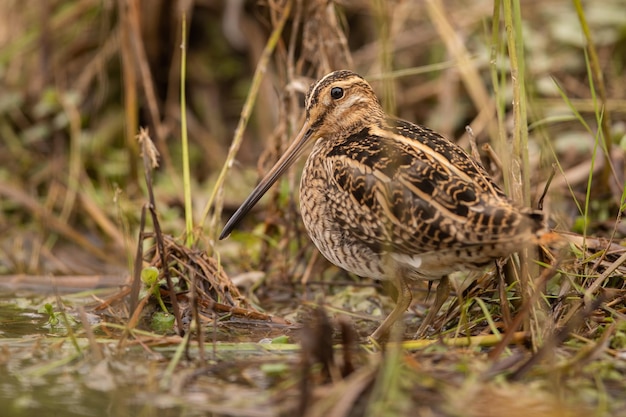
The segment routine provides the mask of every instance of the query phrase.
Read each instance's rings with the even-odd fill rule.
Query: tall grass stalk
[[[581,207],[576,197],[575,192],[569,184],[568,185],[573,200],[579,212],[583,219],[583,227],[582,234],[584,239],[587,235],[590,200],[593,180],[593,175],[598,154],[598,150],[601,140],[601,130],[594,132],[592,128],[587,122],[582,114],[576,108],[560,85],[555,81],[557,90],[566,104],[573,113],[576,118],[589,134],[595,138],[592,152],[585,196],[585,205]],[[590,89],[593,103],[597,104],[595,97],[595,90],[593,81],[590,76]],[[602,116],[601,110],[596,106],[597,117],[601,120]],[[558,158],[556,158],[556,151],[551,147],[557,161],[557,165],[562,172],[563,169],[558,162]],[[586,53],[586,60],[587,70],[590,71],[590,62]]]
[[[186,13],[183,12],[181,20],[182,21],[181,34],[181,63],[180,86],[181,126],[182,157],[183,171],[184,204],[185,214],[186,237],[185,242],[189,248],[194,242],[192,233],[193,231],[193,211],[191,193],[191,184],[188,137],[187,130],[186,107],[186,95],[185,91],[186,79],[186,62],[187,40]]]
[[[505,125],[506,107],[506,99],[504,89],[506,85],[506,78],[507,72],[503,69],[499,71],[498,58],[505,55],[505,43],[500,35],[501,17],[501,11],[502,5],[500,0],[494,0],[492,16],[491,51],[490,55],[492,84],[494,90],[496,113],[498,128],[498,134],[493,140],[494,146],[502,162],[503,169],[508,169],[511,165],[511,154],[505,151],[508,147]],[[503,172],[503,179],[505,192],[510,196],[511,190],[511,178],[508,172]]]
[[[511,74],[511,80],[513,92],[513,115],[514,119],[513,144],[514,155],[521,163],[520,179],[522,188],[521,195],[514,192],[512,196],[515,200],[530,207],[530,172],[528,152],[527,103],[526,99],[525,78],[524,41],[523,42],[521,11],[519,2],[514,0],[503,0],[503,14],[505,25]],[[509,173],[515,175],[518,173]]]
[[[602,130],[598,129],[594,136],[594,143],[590,170],[587,180],[587,185],[585,195],[585,203],[583,215],[583,238],[587,237],[588,231],[589,217],[590,211],[589,213],[594,168],[598,152],[598,148],[602,143]],[[604,117],[602,109],[598,108],[597,104],[598,104],[593,78],[589,76],[589,84],[592,101],[595,106],[595,112],[599,127],[600,126]],[[587,71],[591,76],[591,64],[589,54],[585,51],[585,58]],[[607,163],[604,168],[608,168],[611,166]],[[603,174],[602,180],[606,179]],[[589,131],[592,133],[590,128]]]
[[[492,36],[502,50],[504,42],[499,41],[500,31],[499,21],[500,17],[500,10],[498,6],[502,6],[502,18],[504,22],[506,44],[510,73],[510,83],[512,91],[513,130],[512,145],[513,150],[512,155],[506,155],[508,161],[503,164],[503,175],[508,181],[508,195],[518,204],[529,207],[531,203],[530,180],[530,167],[528,149],[528,135],[527,96],[525,84],[526,79],[521,10],[520,2],[513,0],[504,0],[499,4],[494,6],[494,20],[498,17],[498,22],[494,21]],[[534,292],[539,290],[534,287],[532,277],[536,275],[537,267],[530,264],[531,253],[525,249],[518,253],[519,264],[510,264],[508,276],[514,276],[514,281],[519,283],[520,294],[523,300],[532,300]],[[533,345],[537,348],[541,345],[542,331],[543,326],[539,318],[543,316],[539,311],[540,307],[539,302],[534,302],[523,319],[523,327],[530,332]],[[502,96],[506,83],[506,79],[498,80],[496,73],[491,73],[496,85],[500,87],[498,91],[499,95],[498,118],[501,135],[507,135],[504,123],[504,103]],[[507,136],[503,136],[498,140],[500,151],[507,149]]]

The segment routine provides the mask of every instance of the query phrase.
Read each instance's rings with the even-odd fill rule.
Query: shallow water
[[[229,410],[246,409],[245,415],[257,416],[276,415],[268,406],[266,388],[275,382],[260,370],[263,363],[254,363],[247,369],[226,364],[257,356],[261,351],[255,352],[255,343],[250,344],[253,348],[246,353],[238,347],[232,351],[223,351],[217,361],[211,359],[211,344],[204,345],[208,361],[199,367],[197,346],[192,346],[191,361],[181,361],[171,375],[167,376],[166,368],[180,343],[179,339],[159,347],[145,347],[137,343],[119,347],[119,334],[107,334],[94,325],[99,353],[93,351],[78,322],[73,327],[75,344],[64,325],[51,326],[43,307],[46,302],[56,305],[56,298],[30,294],[0,293],[0,417],[22,416],[55,417],[94,416],[210,416],[232,415]],[[235,374],[248,374],[252,384],[230,383],[229,379],[233,377],[233,369]]]

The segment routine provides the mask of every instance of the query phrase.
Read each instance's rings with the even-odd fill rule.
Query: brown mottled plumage
[[[409,122],[387,117],[370,85],[360,75],[344,70],[330,73],[311,86],[306,98],[306,120],[301,131],[285,153],[226,224],[220,238],[225,238],[283,172],[294,162],[310,140],[316,141],[303,170],[300,187],[300,204],[303,221],[309,235],[322,254],[334,264],[356,275],[391,281],[398,290],[397,306],[371,336],[376,339],[384,338],[393,324],[410,305],[411,295],[407,282],[415,279],[440,280],[435,304],[419,330],[425,329],[445,300],[448,290],[447,275],[457,270],[481,268],[498,258],[506,256],[537,240],[544,230],[541,213],[514,207],[484,169],[459,147],[431,130]]]

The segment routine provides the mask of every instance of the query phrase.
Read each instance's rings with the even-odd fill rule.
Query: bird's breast
[[[320,147],[316,146],[306,162],[302,174],[300,186],[300,208],[303,222],[309,236],[320,252],[333,264],[356,275],[376,279],[385,279],[386,275],[379,257],[372,249],[355,238],[354,233],[342,226],[349,222],[355,222],[344,213],[353,203],[345,193],[337,187],[331,177],[324,152]]]

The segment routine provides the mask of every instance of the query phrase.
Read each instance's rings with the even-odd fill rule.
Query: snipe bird
[[[305,164],[300,183],[300,206],[303,222],[310,237],[321,253],[332,263],[359,276],[391,281],[398,291],[396,306],[371,336],[375,340],[385,340],[391,327],[410,305],[412,297],[408,284],[412,280],[440,280],[434,305],[420,327],[420,333],[429,325],[448,295],[448,274],[459,270],[480,269],[498,258],[507,256],[532,242],[537,242],[544,229],[542,213],[515,207],[489,176],[483,167],[461,148],[430,129],[409,122],[388,117],[384,112],[371,86],[359,74],[343,69],[326,75],[310,87],[305,99],[306,121],[293,142],[225,225],[219,239],[227,237],[244,216],[303,151],[307,142],[316,141]]]

